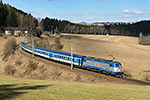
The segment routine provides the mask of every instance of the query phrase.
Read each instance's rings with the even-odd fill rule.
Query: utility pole
[[[73,43],[71,41],[71,72],[73,69]]]
[[[19,40],[19,53],[20,55],[21,47],[22,39],[20,35]]]
[[[22,36],[22,42],[24,42],[24,33]]]
[[[32,39],[32,47],[33,59],[34,57],[34,39]]]

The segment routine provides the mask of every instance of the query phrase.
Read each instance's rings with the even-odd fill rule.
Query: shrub
[[[15,65],[21,65],[22,63],[20,59],[19,59],[15,61]]]
[[[40,73],[44,73],[46,70],[45,66],[43,65],[38,68],[38,69]]]
[[[76,81],[81,82],[81,78],[80,75],[77,75],[76,77]]]
[[[40,64],[38,62],[34,62],[31,60],[28,61],[28,62],[26,71],[23,73],[29,75],[31,72],[38,68],[38,64]]]
[[[122,70],[124,71],[124,76],[127,77],[132,77],[131,73],[126,69]]]
[[[54,50],[61,50],[63,48],[63,44],[62,46],[61,43],[60,38],[55,38],[53,46]]]
[[[11,65],[7,65],[6,67],[5,65],[4,72],[6,75],[13,75],[15,72],[15,68]]]
[[[33,71],[34,70],[37,68],[39,63],[38,62],[34,62],[31,60],[29,60],[28,63],[27,67],[31,70]]]
[[[147,81],[149,81],[149,76],[145,76],[144,80]]]
[[[51,49],[51,47],[48,42],[47,39],[43,39],[39,41],[37,41],[35,42],[35,46],[41,47],[44,48]]]
[[[139,39],[139,43],[143,45],[150,45],[150,35],[148,36],[143,36],[143,37]]]
[[[14,53],[16,49],[16,41],[14,37],[10,38],[8,38],[7,43],[6,41],[5,46],[3,50],[3,57],[4,55],[3,60],[5,59],[12,54],[14,54]]]

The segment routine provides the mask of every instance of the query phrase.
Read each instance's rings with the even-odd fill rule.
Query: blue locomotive
[[[115,75],[117,77],[121,77],[123,75],[122,66],[120,62],[114,62],[110,60],[99,59],[86,57],[86,56],[75,54],[73,54],[72,61],[73,61],[73,65],[76,66],[83,68],[89,69],[95,71],[102,73],[113,75]],[[23,49],[31,53],[35,52],[34,53],[34,54],[39,56],[47,58],[53,60],[66,63],[71,64],[71,54],[69,53],[57,51],[47,49],[39,47],[34,47],[33,50],[31,45],[24,42],[23,41],[21,45],[22,49]]]

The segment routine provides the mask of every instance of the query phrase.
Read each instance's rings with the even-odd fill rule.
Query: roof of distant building
[[[78,22],[75,24],[80,24],[80,25],[84,23],[78,23]]]

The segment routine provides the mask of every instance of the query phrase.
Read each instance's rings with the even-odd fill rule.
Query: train
[[[71,58],[71,53],[64,52],[51,50],[49,49],[38,47],[34,47],[31,45],[27,43],[23,42],[21,44],[21,48],[24,50],[28,52],[33,53],[38,56],[39,56],[52,60],[65,63],[70,64],[72,63],[73,65],[74,66],[90,70],[95,71],[101,73],[107,74],[108,75],[112,75],[116,77],[122,77],[124,72],[123,72],[122,68],[122,64],[120,62],[111,60],[99,59],[101,58],[88,57],[83,55],[73,54]]]

